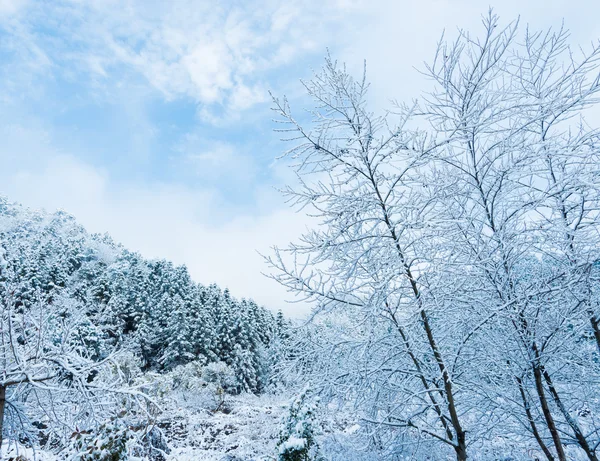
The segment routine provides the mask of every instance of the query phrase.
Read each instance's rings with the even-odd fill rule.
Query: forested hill
[[[63,212],[48,213],[33,211],[0,197],[0,245],[4,248],[6,268],[0,290],[11,285],[18,303],[25,306],[38,302],[50,302],[58,296],[84,310],[90,324],[82,332],[84,342],[95,358],[101,358],[117,347],[127,347],[140,357],[145,370],[166,371],[191,361],[209,362],[222,361],[233,367],[241,391],[259,392],[264,384],[266,360],[264,355],[278,322],[271,313],[250,300],[233,298],[228,291],[214,285],[206,286],[193,282],[185,266],[175,266],[166,260],[148,260],[116,243],[107,235],[90,234],[71,216]]]

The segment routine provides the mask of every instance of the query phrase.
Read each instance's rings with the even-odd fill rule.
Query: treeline
[[[116,348],[128,348],[140,358],[144,370],[164,372],[192,361],[204,363],[223,361],[233,369],[237,378],[239,391],[260,392],[268,381],[268,365],[267,350],[283,319],[277,319],[268,311],[251,300],[237,299],[215,285],[205,286],[193,282],[185,266],[176,266],[164,260],[148,260],[116,243],[107,235],[90,234],[69,215],[61,211],[51,214],[33,211],[0,197],[0,244],[3,248],[6,268],[0,291],[11,285],[17,308],[27,309],[36,303],[51,303],[58,297],[79,305],[89,320],[88,328],[78,326],[83,343],[94,360],[100,360]]]

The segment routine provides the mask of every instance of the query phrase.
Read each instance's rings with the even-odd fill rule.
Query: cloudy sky
[[[259,252],[268,252],[270,245],[290,242],[307,226],[306,218],[289,210],[275,189],[293,179],[284,162],[275,160],[285,147],[273,131],[268,91],[288,95],[298,111],[305,104],[298,79],[310,77],[312,69],[319,68],[327,51],[357,72],[367,59],[373,109],[385,109],[390,99],[411,100],[427,85],[415,69],[431,58],[442,30],[451,35],[460,27],[476,32],[490,3],[472,0],[185,0],[0,0],[0,194],[33,208],[66,209],[91,231],[111,233],[115,239],[149,257],[160,257],[187,264],[195,280],[229,287],[236,296],[252,297],[271,308],[300,316],[307,307],[284,303],[290,296],[260,273],[265,270]],[[506,23],[520,15],[522,23],[537,28],[560,26],[562,19],[572,32],[572,44],[588,45],[600,36],[598,0],[503,0],[491,5]]]

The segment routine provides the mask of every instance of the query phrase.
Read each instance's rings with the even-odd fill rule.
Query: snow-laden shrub
[[[78,431],[73,434],[71,451],[72,455],[71,460],[76,461],[125,461],[129,460],[129,445],[133,438],[133,433],[125,423],[119,418],[113,418],[103,424],[96,431]]]
[[[169,373],[172,381],[173,390],[188,391],[197,391],[206,386],[206,380],[203,379],[203,363],[199,361],[195,361],[187,364],[178,366]]]
[[[148,461],[165,461],[167,456],[171,451],[164,432],[158,426],[146,427],[142,434],[138,435],[136,442],[133,446],[131,452],[141,460]]]
[[[315,414],[316,410],[316,404],[310,401],[308,389],[306,389],[297,396],[290,406],[289,413],[284,422],[280,435],[280,439],[277,446],[278,450],[278,461],[313,461],[320,460],[319,448],[315,438],[316,432]]]
[[[221,388],[226,392],[232,392],[236,389],[237,381],[234,371],[225,362],[214,362],[209,364],[202,369],[202,378],[206,383],[213,384]]]
[[[209,364],[202,369],[202,377],[205,382],[214,399],[214,406],[213,411],[226,411],[227,409],[225,399],[225,393],[235,393],[238,383],[235,374],[231,367],[223,362],[215,362]]]
[[[129,384],[134,384],[143,374],[141,369],[142,365],[142,359],[132,351],[121,351],[115,358],[113,368],[113,373],[119,373],[122,379]]]

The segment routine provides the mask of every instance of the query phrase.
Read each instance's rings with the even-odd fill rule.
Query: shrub
[[[283,425],[280,435],[280,439],[278,443],[278,461],[315,461],[321,459],[319,455],[319,448],[315,438],[315,417],[316,405],[309,401],[308,391],[305,390],[293,401],[290,407],[289,413]]]
[[[128,444],[132,438],[133,434],[120,418],[114,418],[101,425],[97,431],[81,431],[74,433],[72,437],[73,441],[72,448],[74,455],[71,459],[79,461],[126,461],[129,459]]]

